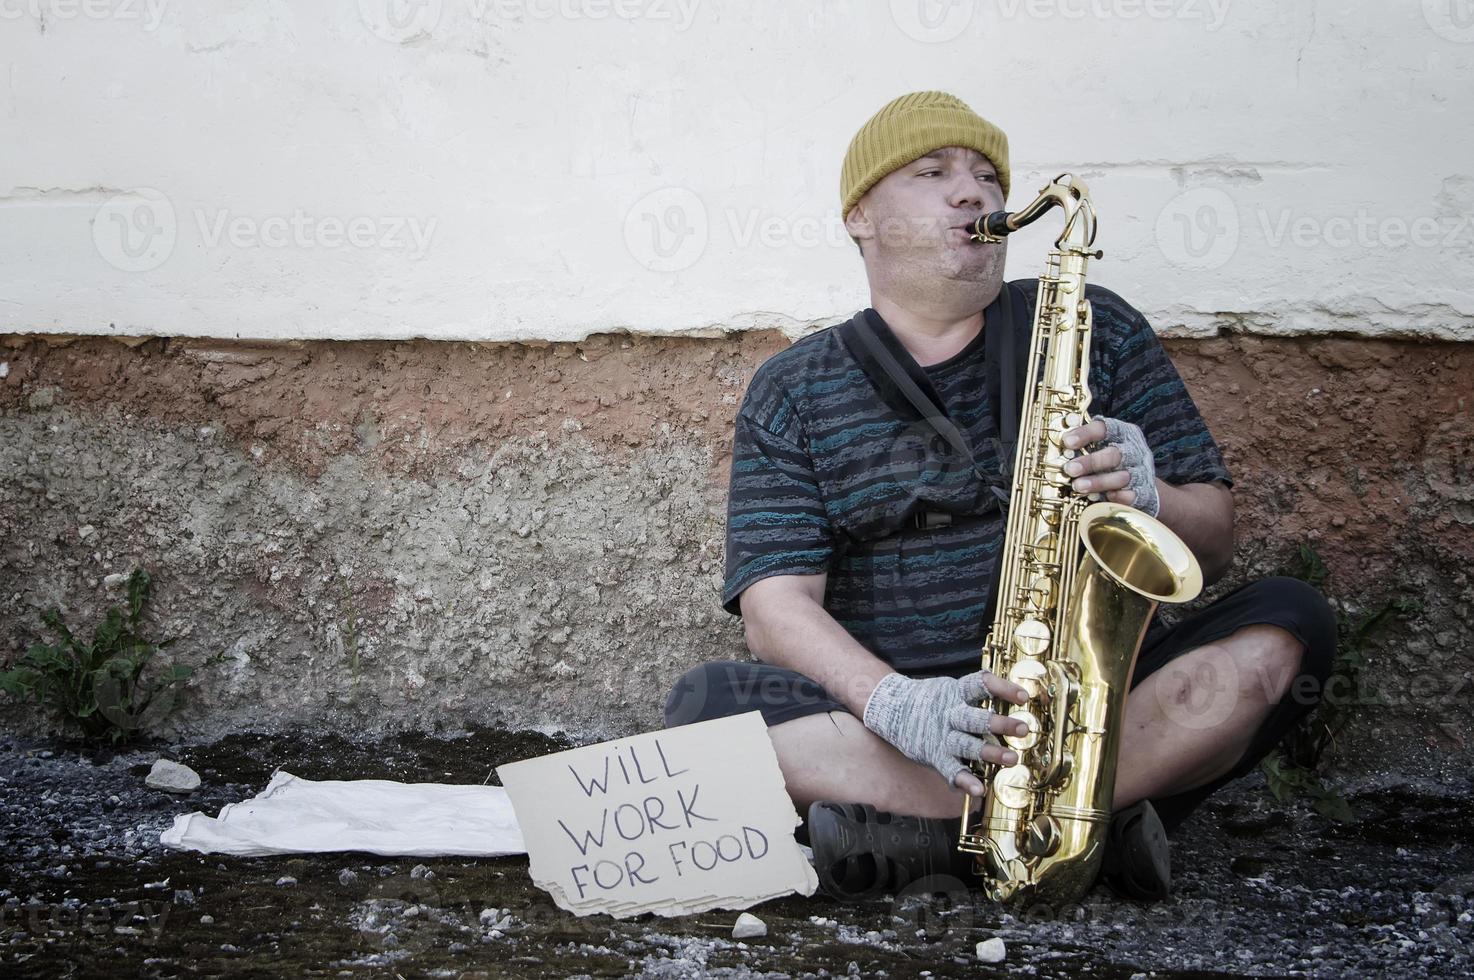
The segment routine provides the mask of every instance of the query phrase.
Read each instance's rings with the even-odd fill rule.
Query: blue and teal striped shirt
[[[739,595],[766,576],[827,573],[824,607],[861,644],[898,670],[945,670],[976,662],[986,634],[987,589],[1002,541],[1003,519],[988,509],[992,494],[968,466],[937,448],[930,428],[887,405],[833,327],[809,335],[765,361],[754,374],[736,418],[727,525],[724,609],[740,615]],[[1167,483],[1231,482],[1217,445],[1146,318],[1117,295],[1099,285],[1086,286],[1093,308],[1091,365],[1092,415],[1118,418],[1140,426],[1154,451],[1157,475]],[[959,354],[923,369],[984,470],[998,471],[998,453],[986,384],[987,341],[995,328],[991,323]],[[955,515],[953,525],[921,531],[912,523],[919,510],[943,510]],[[1020,281],[1032,310],[1037,280]]]

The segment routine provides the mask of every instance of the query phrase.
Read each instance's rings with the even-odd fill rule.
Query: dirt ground
[[[61,742],[0,738],[0,820],[6,844],[0,864],[0,973],[8,977],[229,976],[293,977],[838,976],[936,977],[1004,974],[1035,977],[1366,976],[1468,976],[1474,969],[1474,787],[1467,781],[1402,783],[1384,779],[1341,783],[1359,818],[1347,827],[1270,799],[1257,775],[1241,781],[1205,804],[1173,839],[1174,895],[1155,906],[1123,902],[1099,887],[1074,907],[1009,914],[963,895],[894,899],[856,907],[790,896],[752,909],[769,925],[767,937],[735,942],[729,934],[737,912],[713,912],[682,919],[580,919],[561,911],[528,881],[526,859],[388,859],[357,853],[243,859],[164,850],[157,839],[177,813],[218,808],[259,792],[277,765],[306,778],[386,778],[407,781],[482,782],[498,764],[569,746],[545,735],[481,730],[453,739],[410,734],[366,743],[319,735],[235,735],[208,745],[146,745],[126,752],[83,754]],[[187,763],[204,778],[200,790],[185,797],[145,788],[144,774],[159,755]],[[1007,945],[1004,963],[983,965],[973,952],[980,941],[997,936]]]

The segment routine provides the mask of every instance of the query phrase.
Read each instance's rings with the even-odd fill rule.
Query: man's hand
[[[933,767],[952,785],[980,798],[985,788],[964,760],[983,760],[1010,766],[1018,761],[1017,754],[996,744],[987,744],[981,736],[990,734],[1021,735],[1028,731],[1025,723],[974,705],[987,697],[996,696],[1022,704],[1028,699],[1024,688],[990,673],[979,671],[959,678],[943,677],[916,679],[892,672],[881,679],[870,696],[863,714],[863,724],[911,759]]]
[[[1087,425],[1070,430],[1063,437],[1064,447],[1074,449],[1093,443],[1105,443],[1102,448],[1076,458],[1065,465],[1064,472],[1073,478],[1071,486],[1078,493],[1104,493],[1107,500],[1136,507],[1155,517],[1159,513],[1160,503],[1155,474],[1153,455],[1140,428],[1131,423],[1109,418],[1096,418]]]

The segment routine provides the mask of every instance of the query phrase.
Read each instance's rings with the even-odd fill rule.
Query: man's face
[[[939,279],[985,282],[1002,277],[1004,246],[973,243],[964,228],[982,214],[1004,208],[1004,198],[993,163],[974,149],[945,146],[891,172],[870,189],[851,212],[846,224],[852,235],[861,241],[868,263],[885,277],[909,280],[918,285]]]

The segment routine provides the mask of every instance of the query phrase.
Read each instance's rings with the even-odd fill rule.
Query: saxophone
[[[1017,905],[1026,902],[1071,903],[1084,894],[1097,877],[1110,816],[1124,708],[1136,656],[1157,603],[1190,601],[1203,586],[1199,564],[1180,538],[1159,521],[1132,507],[1090,499],[1073,491],[1062,465],[1079,453],[1062,446],[1063,433],[1090,421],[1088,380],[1092,314],[1085,293],[1085,271],[1095,236],[1095,212],[1085,183],[1061,173],[1019,212],[993,212],[978,219],[970,229],[973,240],[996,243],[1057,205],[1065,220],[1039,284],[1021,411],[994,620],[982,652],[982,667],[1023,687],[1030,697],[1022,706],[995,697],[983,705],[1029,724],[1026,734],[1001,738],[1019,757],[1013,766],[981,762],[972,764],[987,791],[980,806],[966,796],[958,848],[973,855],[990,899]]]

